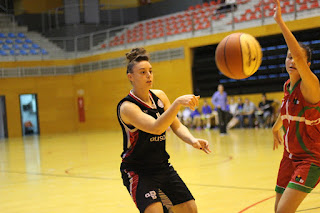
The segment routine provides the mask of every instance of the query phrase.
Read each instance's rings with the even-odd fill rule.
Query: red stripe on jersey
[[[139,176],[133,172],[131,171],[129,172],[128,172],[131,178],[130,181],[130,193],[133,199],[133,200],[137,207],[139,206],[137,206],[136,195],[137,189],[139,178]]]
[[[131,156],[130,155],[133,151],[138,140],[139,134],[139,130],[134,132],[129,132],[130,139],[130,143],[131,145],[128,151],[125,155],[125,157]]]
[[[129,96],[130,96],[140,103],[144,105],[145,107],[150,108],[151,108],[151,107],[138,99],[133,95],[130,93],[129,92]]]
[[[152,109],[152,107],[151,107],[144,102],[142,101],[138,98],[131,92],[130,91],[129,96],[130,96],[140,103],[144,105],[146,107]],[[149,96],[153,102],[154,103],[152,96],[149,90]]]

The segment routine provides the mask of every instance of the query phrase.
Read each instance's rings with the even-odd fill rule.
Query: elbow
[[[152,129],[149,133],[156,135],[160,135],[165,132],[167,128],[155,127],[156,128],[152,128]]]
[[[151,133],[155,135],[160,135],[166,131],[164,130],[156,130]]]

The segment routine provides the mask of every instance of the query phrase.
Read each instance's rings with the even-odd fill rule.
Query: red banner
[[[78,102],[78,106],[79,120],[81,122],[85,122],[85,115],[84,102],[84,98],[82,97],[78,97],[77,104]]]

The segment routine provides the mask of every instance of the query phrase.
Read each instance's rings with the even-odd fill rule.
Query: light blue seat
[[[35,49],[30,49],[30,54],[34,55],[38,55],[40,53]]]
[[[36,49],[40,49],[40,46],[38,44],[34,43],[32,44],[32,48]]]
[[[45,49],[41,49],[41,53],[42,55],[46,55],[49,54]]]
[[[19,54],[15,51],[15,50],[12,49],[9,51],[10,55],[14,55],[12,56],[17,55]]]
[[[13,47],[15,49],[21,49],[21,48],[18,44],[14,44]]]
[[[3,44],[2,47],[4,50],[10,50],[11,48],[9,45],[5,44]]]
[[[0,50],[0,55],[3,56],[7,56],[8,55],[6,51],[1,49]]]
[[[16,35],[14,33],[10,32],[8,34],[9,39],[10,38],[16,38]]]
[[[21,55],[28,55],[28,53],[24,50],[22,49],[19,51]]]
[[[25,34],[21,32],[16,35],[20,38],[26,38]]]
[[[29,45],[24,43],[22,46],[24,49],[30,49],[30,46]]]
[[[21,44],[24,43],[21,39],[15,39],[15,43]]]
[[[13,44],[13,41],[11,39],[7,39],[4,41],[8,44]]]
[[[0,33],[0,38],[6,38],[6,35],[4,33]]]
[[[31,39],[26,38],[25,41],[27,43],[32,44],[33,43]]]

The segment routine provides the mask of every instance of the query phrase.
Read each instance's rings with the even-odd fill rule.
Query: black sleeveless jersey
[[[142,111],[147,114],[157,119],[164,111],[164,106],[161,100],[153,93],[149,90],[149,96],[152,101],[153,106],[151,107],[137,97],[131,92],[123,99],[119,103],[117,107],[117,112],[118,120],[122,129],[123,135],[123,151],[121,155],[122,159],[121,169],[144,170],[150,170],[162,168],[164,166],[168,165],[169,156],[165,149],[166,136],[166,132],[164,132],[160,135],[151,134],[138,129],[133,126],[126,125],[122,120],[120,114],[120,108],[121,104],[125,101],[129,101],[139,106]]]

